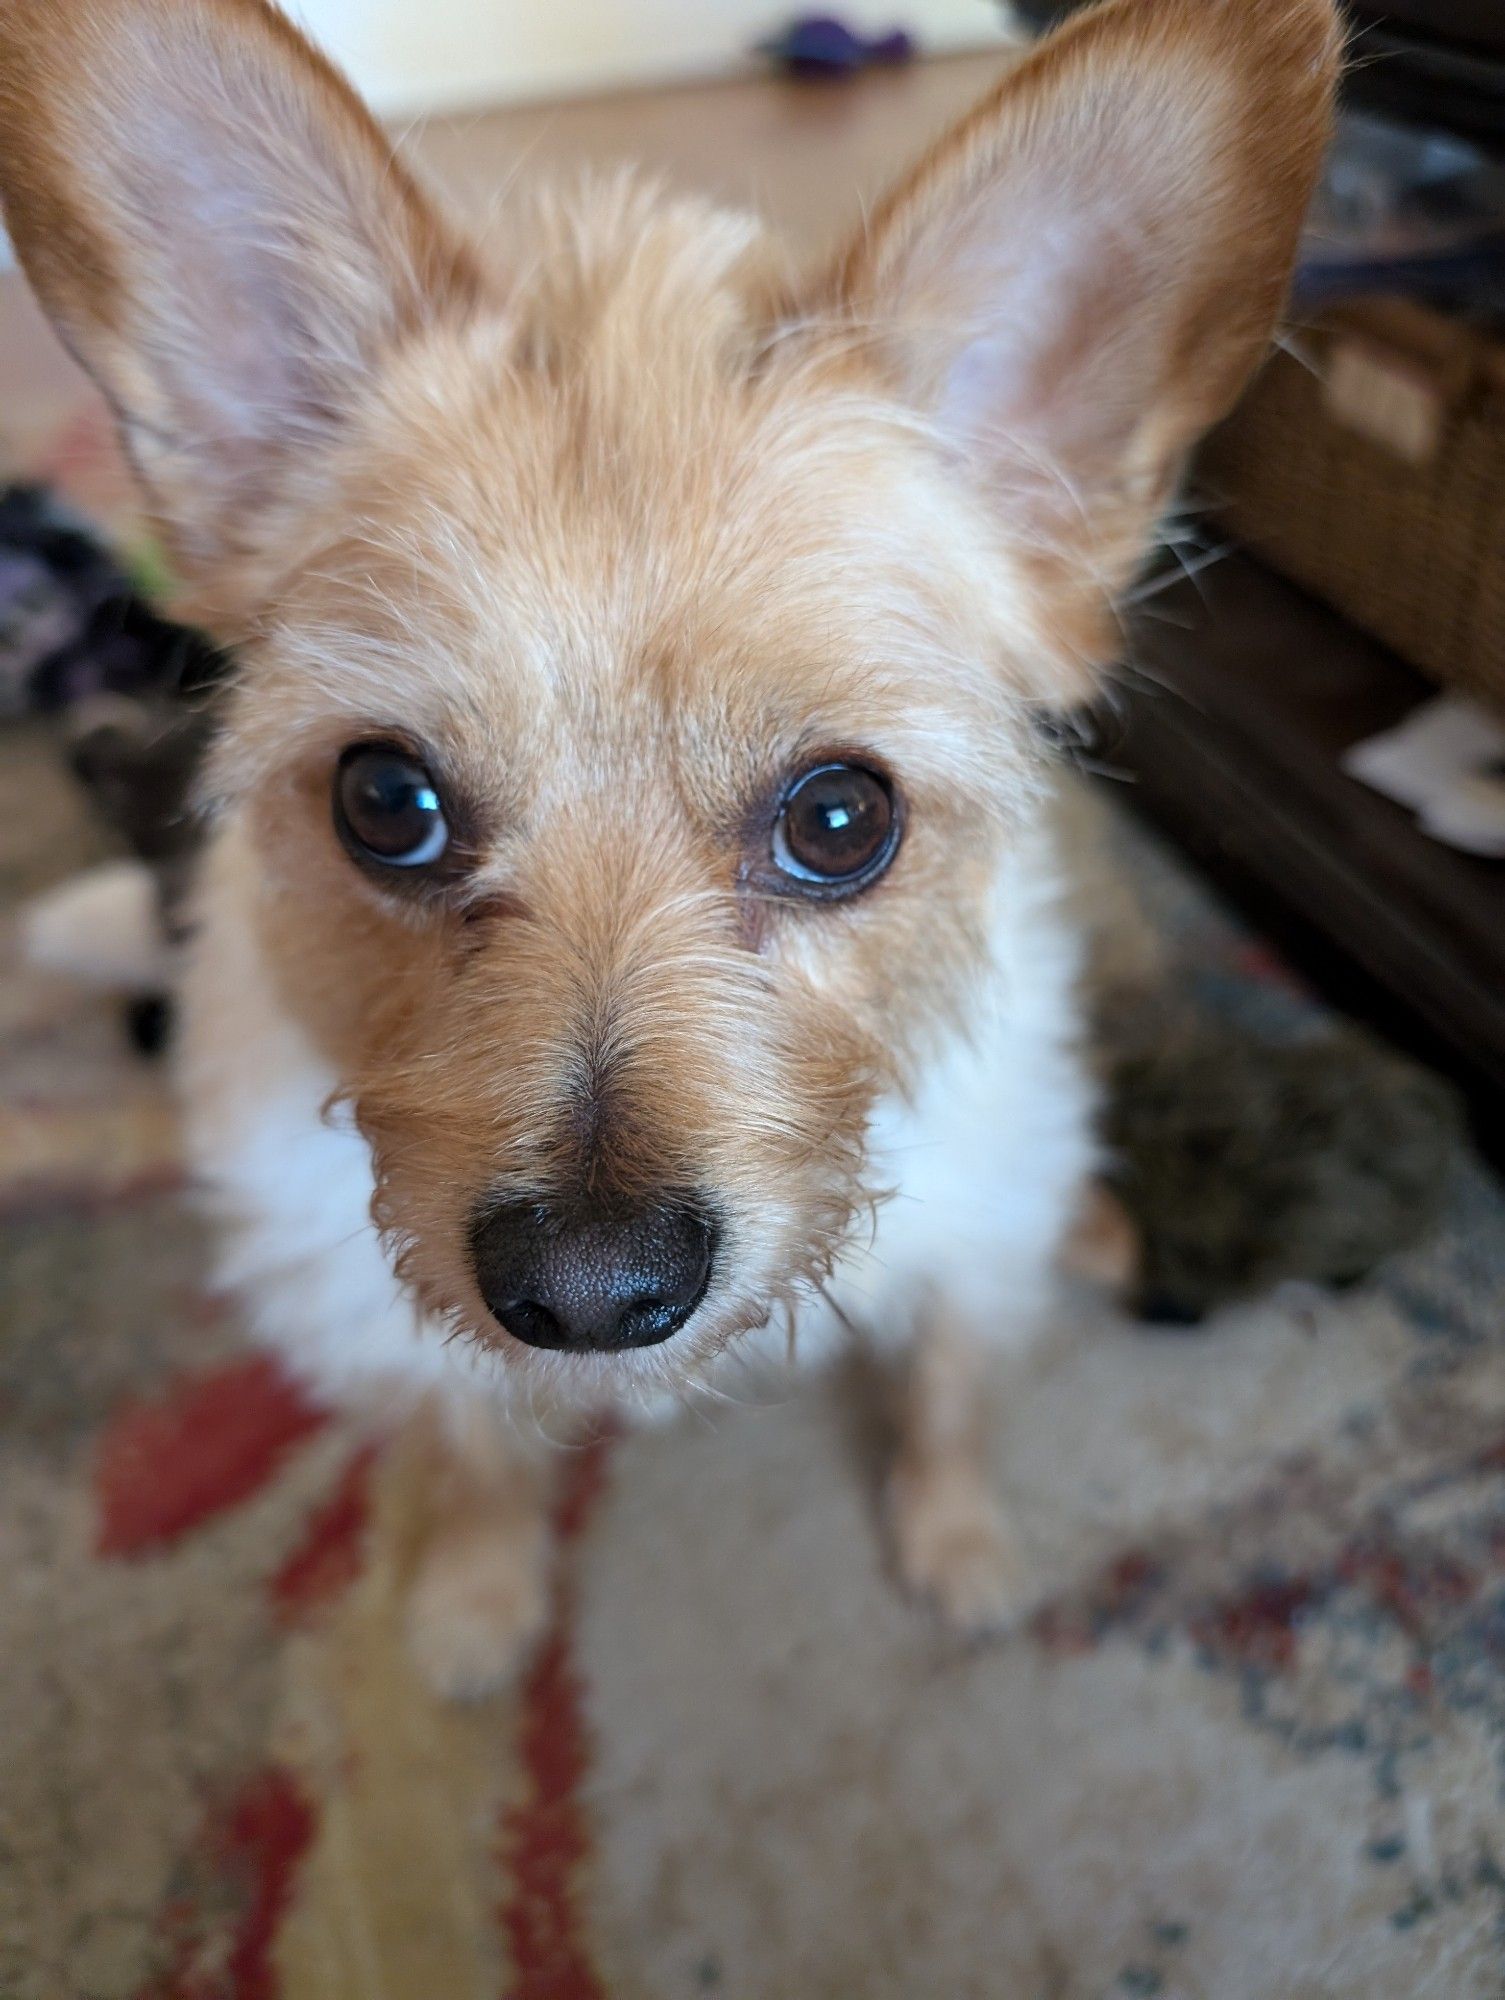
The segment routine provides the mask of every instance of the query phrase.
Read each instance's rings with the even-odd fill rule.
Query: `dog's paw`
[[[421,1677],[434,1695],[447,1700],[476,1700],[499,1691],[515,1677],[541,1633],[547,1613],[547,1584],[536,1545],[520,1545],[499,1534],[474,1533],[437,1542],[427,1553],[412,1586],[407,1607],[407,1635],[410,1655]]]
[[[969,1636],[1003,1632],[1019,1624],[1034,1605],[1030,1574],[1013,1530],[993,1495],[976,1479],[941,1473],[914,1475],[899,1471],[892,1478],[888,1498],[896,1567],[903,1587],[928,1601],[948,1626]]]

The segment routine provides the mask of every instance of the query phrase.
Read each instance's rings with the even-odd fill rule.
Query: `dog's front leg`
[[[553,1455],[543,1444],[519,1436],[502,1409],[483,1397],[463,1404],[426,1408],[415,1421],[428,1475],[425,1520],[406,1607],[410,1655],[433,1692],[447,1699],[475,1699],[495,1691],[513,1676],[541,1631],[547,1610],[550,1544],[548,1514]]]
[[[1027,1604],[1027,1571],[1013,1530],[992,1487],[988,1469],[986,1369],[988,1347],[939,1300],[926,1310],[909,1357],[900,1399],[897,1454],[888,1480],[888,1513],[896,1566],[902,1584],[930,1601],[947,1623],[965,1632],[995,1631],[1013,1622]]]

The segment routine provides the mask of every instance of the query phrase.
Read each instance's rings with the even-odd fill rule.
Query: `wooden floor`
[[[423,172],[477,223],[504,232],[506,189],[520,178],[636,160],[731,204],[757,206],[813,254],[859,213],[861,204],[999,75],[1007,58],[996,53],[939,59],[838,83],[820,84],[757,78],[632,93],[423,121],[404,132],[403,144]],[[0,432],[12,446],[51,428],[81,392],[76,372],[45,326],[16,272],[0,275]]]

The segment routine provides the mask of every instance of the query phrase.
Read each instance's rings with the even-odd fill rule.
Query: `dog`
[[[1026,52],[815,272],[795,271],[756,222],[622,178],[531,202],[483,249],[442,218],[343,79],[266,0],[6,0],[0,11],[0,185],[15,250],[61,335],[103,389],[187,591],[187,612],[240,659],[201,786],[211,826],[182,986],[181,1087],[191,1159],[218,1227],[218,1270],[255,1330],[327,1398],[419,1426],[434,1454],[433,1515],[407,1599],[413,1655],[435,1690],[473,1696],[506,1679],[539,1629],[546,1604],[549,1440],[613,1407],[651,1410],[714,1388],[729,1357],[796,1324],[804,1353],[849,1321],[890,1350],[907,1386],[887,1508],[898,1577],[964,1629],[1004,1625],[1028,1604],[1028,1573],[985,1470],[981,1391],[992,1355],[1027,1341],[1050,1311],[1055,1260],[1094,1166],[1092,1094],[1078,1048],[1077,941],[1062,899],[1039,718],[1080,701],[1114,651],[1113,602],[1144,556],[1190,443],[1228,408],[1271,340],[1328,130],[1340,41],[1328,0],[1109,0]]]

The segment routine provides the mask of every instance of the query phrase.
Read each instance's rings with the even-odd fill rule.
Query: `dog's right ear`
[[[4,0],[0,7],[0,199],[19,258],[59,332],[114,405],[131,458],[188,577],[201,580],[255,546],[266,508],[276,505],[364,387],[378,354],[436,316],[463,309],[481,283],[468,251],[428,206],[353,90],[266,0]]]
[[[1053,699],[1076,699],[1118,636],[1106,610],[1142,555],[1189,446],[1229,408],[1271,341],[1327,137],[1341,40],[1333,0],[1113,0],[1074,15],[1015,62],[999,84],[875,207],[834,271],[804,304],[816,330],[834,324],[843,350],[861,343],[993,504],[1020,560],[1032,563],[1050,595],[1050,623],[1071,659],[1049,669]]]

